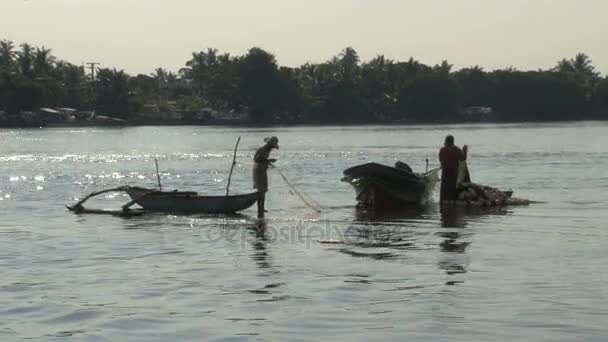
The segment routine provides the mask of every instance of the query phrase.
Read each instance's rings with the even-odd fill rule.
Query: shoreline
[[[491,120],[481,121],[459,120],[421,121],[417,120],[405,121],[362,122],[326,122],[322,123],[316,122],[282,122],[261,124],[261,123],[240,122],[224,123],[220,122],[206,123],[183,121],[151,122],[127,122],[124,124],[113,124],[85,123],[81,122],[75,123],[54,123],[39,125],[27,125],[12,123],[5,124],[0,123],[0,129],[31,129],[36,128],[40,129],[51,128],[87,128],[91,127],[102,128],[154,127],[188,126],[215,127],[252,128],[291,127],[333,127],[337,126],[348,127],[373,126],[422,126],[445,125],[490,124],[532,124],[555,123],[596,122],[603,122],[608,121],[608,119],[596,118],[580,118],[582,119],[560,120]]]

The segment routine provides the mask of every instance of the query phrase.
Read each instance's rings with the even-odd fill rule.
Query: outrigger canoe
[[[221,196],[202,196],[195,192],[173,191],[161,191],[139,187],[123,186],[121,187],[103,190],[91,193],[74,205],[66,207],[71,211],[79,213],[114,214],[112,215],[129,216],[149,212],[175,213],[192,214],[233,214],[249,208],[255,204],[258,196],[257,192],[239,195]],[[119,191],[126,192],[132,200],[124,205],[120,211],[88,209],[83,206],[83,203],[92,197],[106,193]],[[142,209],[130,209],[135,204],[139,205]]]

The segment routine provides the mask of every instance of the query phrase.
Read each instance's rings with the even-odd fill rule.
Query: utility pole
[[[91,75],[92,81],[95,81],[95,66],[101,64],[97,62],[86,62],[88,63],[84,63],[89,67],[91,71]]]

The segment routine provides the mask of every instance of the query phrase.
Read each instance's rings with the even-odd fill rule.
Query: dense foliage
[[[243,57],[223,54],[214,49],[194,53],[182,69],[175,73],[159,68],[149,75],[130,76],[123,71],[114,69],[98,69],[93,76],[83,67],[56,59],[48,48],[18,45],[3,39],[0,43],[0,111],[11,113],[37,110],[42,107],[66,107],[94,110],[99,113],[129,119],[152,110],[160,112],[197,113],[206,108],[225,113],[247,113],[253,123],[332,123],[460,120],[467,107],[492,107],[496,115],[495,120],[571,120],[593,118],[608,118],[608,80],[596,72],[588,56],[582,54],[561,61],[551,70],[521,71],[512,68],[487,72],[477,66],[454,71],[447,61],[430,67],[412,58],[407,61],[396,61],[380,56],[366,62],[361,61],[356,51],[349,47],[325,63],[316,64],[308,63],[296,68],[279,66],[273,54],[258,48],[252,48]]]

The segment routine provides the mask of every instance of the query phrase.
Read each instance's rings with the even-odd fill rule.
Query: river
[[[316,127],[260,128],[182,127],[74,128],[0,130],[0,330],[0,340],[81,341],[301,341],[322,340],[345,341],[490,341],[608,341],[608,203],[608,122],[581,122],[552,124]],[[469,144],[472,180],[515,191],[515,195],[544,203],[495,211],[455,211],[441,214],[435,204],[426,210],[387,217],[356,214],[353,189],[339,180],[344,169],[370,160],[393,165],[399,159],[422,172],[426,158],[437,167],[437,152],[448,132],[455,136],[457,145]],[[242,137],[230,193],[251,192],[251,157],[267,135],[279,136],[281,149],[272,153],[285,176],[323,208],[317,214],[299,201],[276,173],[271,171],[266,223],[256,223],[254,208],[233,217],[153,215],[135,218],[70,214],[64,206],[92,191],[126,184],[156,186],[154,157],[158,157],[164,189],[195,190],[205,194],[223,194],[237,136]],[[102,208],[115,208],[128,201],[122,194],[108,194],[90,204]]]

